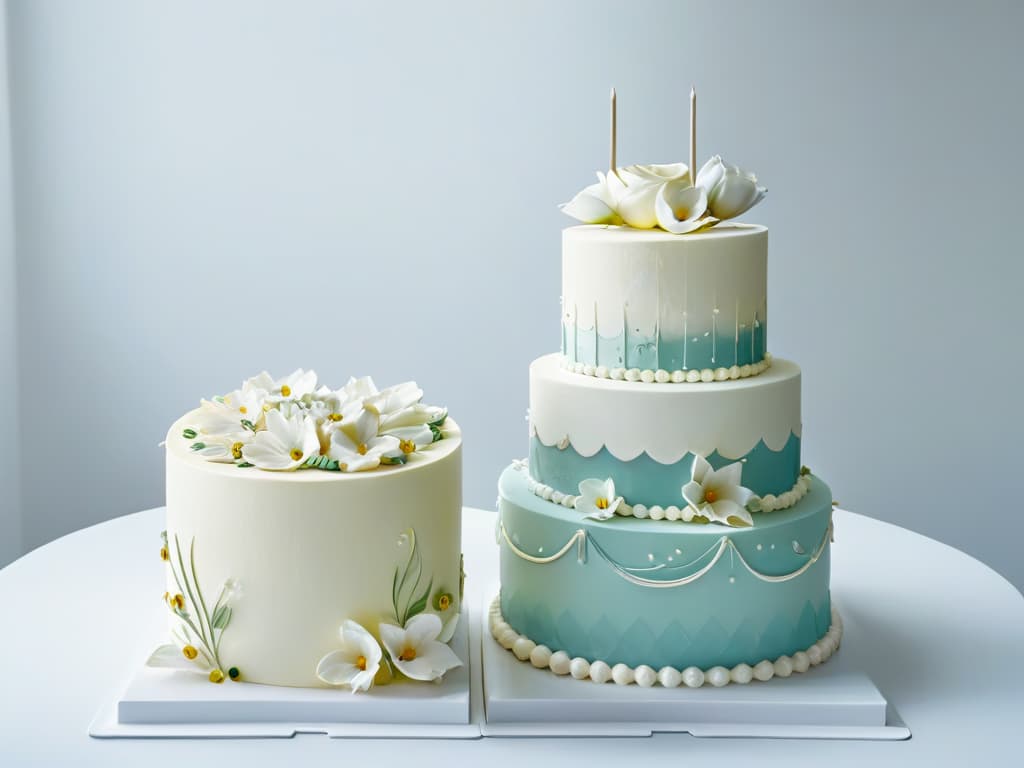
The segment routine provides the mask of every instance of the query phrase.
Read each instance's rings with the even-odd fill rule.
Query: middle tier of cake
[[[577,494],[582,480],[612,478],[617,492],[630,505],[658,506],[685,505],[680,490],[690,479],[695,456],[704,457],[714,469],[741,461],[743,484],[774,508],[789,506],[806,490],[801,484],[800,439],[801,430],[800,369],[795,363],[777,359],[766,373],[749,379],[709,383],[696,387],[668,384],[660,386],[579,376],[562,369],[558,353],[536,359],[530,366],[530,474],[542,493]]]

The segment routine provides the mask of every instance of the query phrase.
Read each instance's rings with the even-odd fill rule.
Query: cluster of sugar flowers
[[[597,172],[598,182],[585,188],[560,208],[564,213],[584,223],[595,224],[625,225],[640,229],[660,228],[677,235],[708,228],[723,220],[737,217],[762,200],[767,192],[765,187],[759,186],[755,175],[723,161],[720,156],[714,155],[700,170],[694,183],[689,169],[685,163],[640,165],[617,168],[606,174]]]
[[[316,373],[300,369],[279,380],[264,372],[244,382],[241,388],[224,396],[203,400],[184,436],[196,453],[207,460],[278,471],[312,468],[350,472],[374,469],[382,464],[404,464],[408,455],[442,438],[441,428],[447,416],[445,409],[421,404],[422,392],[413,381],[379,390],[370,377],[353,378],[338,391],[318,385]]]

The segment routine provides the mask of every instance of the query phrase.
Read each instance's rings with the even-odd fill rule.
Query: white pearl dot
[[[705,672],[705,678],[708,683],[715,687],[722,687],[730,682],[730,671],[726,668],[722,666],[715,666]]]
[[[594,374],[598,377],[603,378],[608,378],[609,372],[607,366],[599,366],[595,368]]]
[[[799,651],[793,654],[792,659],[793,671],[800,673],[806,672],[810,665],[810,661],[807,653],[803,651]]]
[[[736,579],[735,576],[731,576],[733,575],[729,576],[729,583],[735,583]]]
[[[822,663],[824,659],[821,646],[817,643],[816,643],[807,650],[807,655],[811,665],[816,666]]]
[[[561,492],[555,490],[551,495],[551,501],[559,505],[563,499],[565,495]]]
[[[583,368],[583,372],[585,375],[592,376],[595,371],[594,365],[590,364],[585,364]]]
[[[774,665],[769,660],[763,660],[754,666],[753,671],[753,676],[760,681],[769,681],[774,675]]]
[[[654,382],[655,378],[655,372],[651,370],[647,369],[642,371],[640,376],[641,380],[645,383],[650,383]]]
[[[665,511],[665,515],[666,519],[675,521],[681,519],[681,513],[678,507],[673,506],[669,506]]]
[[[648,515],[648,511],[646,506],[642,504],[637,504],[633,506],[633,516],[637,518],[646,518]]]
[[[556,651],[551,656],[549,662],[549,667],[554,674],[561,675],[566,675],[570,670],[571,661],[567,654],[563,651]]]
[[[793,673],[794,669],[792,660],[787,656],[783,655],[777,659],[774,664],[774,671],[776,676],[784,678],[788,677]]]
[[[714,375],[715,380],[720,381],[726,381],[729,377],[729,373],[727,368],[720,367],[715,370]]]
[[[514,630],[510,628],[501,634],[498,639],[504,649],[511,650],[519,637],[518,633]]]
[[[689,370],[686,374],[686,381],[690,383],[695,383],[701,380],[701,372],[697,370]]]
[[[634,676],[636,684],[641,687],[652,687],[657,680],[657,674],[654,669],[646,665],[640,665],[635,669]]]
[[[531,652],[529,657],[532,665],[538,668],[545,668],[549,666],[550,661],[552,654],[551,650],[547,646],[541,645],[537,645]]]
[[[738,366],[734,365],[728,369],[729,378],[734,380],[740,378],[740,370]]]
[[[594,662],[590,665],[590,678],[596,683],[606,683],[612,678],[612,670],[606,662],[598,660]]]
[[[670,378],[669,372],[663,369],[660,369],[655,372],[654,379],[659,383],[665,383],[669,382]]]
[[[756,546],[756,550],[761,551],[763,550],[763,545],[760,543],[759,542]]]
[[[699,688],[704,684],[705,680],[704,672],[699,668],[695,666],[690,666],[683,670],[682,675],[682,679],[686,686],[692,688]]]
[[[735,666],[730,672],[730,677],[732,681],[741,684],[748,684],[753,678],[753,670],[748,664],[742,663]]]
[[[680,370],[672,371],[671,378],[672,383],[681,383],[685,382],[686,378],[686,372]]]
[[[700,380],[705,383],[713,382],[715,376],[714,372],[710,369],[704,369],[700,375]]]
[[[635,382],[639,380],[641,374],[640,370],[636,368],[632,368],[625,372],[625,379],[628,381]]]
[[[658,505],[654,505],[649,508],[649,515],[652,520],[660,520],[664,518],[664,509]]]
[[[569,508],[573,508],[577,501],[578,497],[567,495],[561,501],[562,506]]]
[[[657,675],[659,683],[666,688],[674,688],[679,686],[682,682],[682,675],[676,668],[669,666],[665,666],[658,671]]]
[[[536,645],[533,641],[526,637],[521,636],[516,639],[512,647],[512,651],[519,660],[524,661],[530,657]]]
[[[569,670],[571,675],[574,679],[581,680],[587,678],[590,673],[590,663],[585,659],[581,657],[577,657],[572,659]]]
[[[634,674],[632,669],[623,663],[618,663],[612,669],[612,678],[616,684],[623,685],[627,685],[633,682],[634,678]]]
[[[610,371],[610,378],[614,380],[623,380],[625,372],[623,368],[615,368]]]

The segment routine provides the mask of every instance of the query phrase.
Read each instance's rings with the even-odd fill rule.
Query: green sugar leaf
[[[186,428],[182,433],[184,438],[190,440],[196,438],[198,434],[197,431],[191,428]]]
[[[211,626],[215,629],[224,629],[227,627],[231,617],[232,612],[230,606],[226,605],[220,605],[215,611],[211,620]]]

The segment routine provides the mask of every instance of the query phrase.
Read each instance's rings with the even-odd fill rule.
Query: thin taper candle
[[[612,86],[610,96],[610,160],[609,171],[615,174],[617,165],[616,160],[617,130],[616,99],[616,91]]]
[[[689,164],[692,183],[696,184],[696,100],[695,89],[691,86],[690,101],[690,126],[689,149]]]

